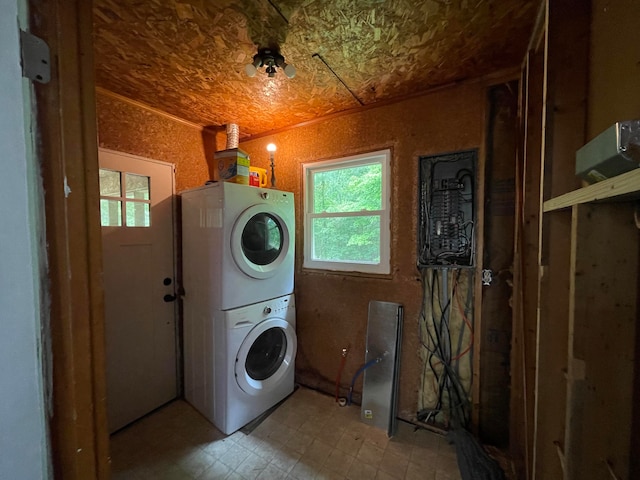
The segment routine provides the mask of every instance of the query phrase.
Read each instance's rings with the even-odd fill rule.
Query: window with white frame
[[[305,205],[304,230],[304,267],[308,268],[379,274],[390,274],[390,149],[365,154],[321,162],[303,164]]]

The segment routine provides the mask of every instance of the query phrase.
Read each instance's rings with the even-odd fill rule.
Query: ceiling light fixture
[[[277,71],[276,68],[282,68],[285,74],[289,78],[293,78],[296,73],[295,66],[285,63],[284,58],[278,51],[270,48],[261,48],[253,58],[253,62],[245,66],[245,72],[249,77],[253,77],[257,74],[258,68],[265,66],[265,70],[269,77],[274,77]]]

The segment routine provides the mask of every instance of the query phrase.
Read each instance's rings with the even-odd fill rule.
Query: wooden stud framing
[[[634,221],[640,187],[636,171],[582,189],[574,172],[575,151],[586,142],[589,70],[589,38],[592,22],[592,2],[569,0],[558,2],[547,0],[543,93],[534,92],[544,105],[542,131],[527,121],[536,113],[532,98],[531,52],[524,72],[528,85],[522,96],[524,127],[524,185],[522,211],[527,214],[527,203],[540,201],[539,219],[537,324],[536,389],[533,395],[525,394],[524,403],[535,399],[535,429],[531,478],[538,479],[636,478],[638,474],[637,408],[638,390],[638,340],[640,235]],[[523,296],[514,305],[514,337],[514,357],[526,349],[527,304],[532,289],[527,288],[532,244],[526,244],[527,224],[523,221],[517,228],[515,284],[523,287]],[[532,136],[542,140],[540,171],[540,191],[526,190],[532,172],[526,163],[531,157]],[[537,45],[541,36],[535,32],[530,45]],[[513,402],[519,399],[515,384]],[[523,446],[517,445],[514,449],[518,453]],[[565,209],[572,206],[571,217]]]
[[[474,298],[473,313],[474,342],[473,349],[473,376],[471,398],[472,396],[472,408],[471,421],[472,427],[476,432],[480,423],[480,398],[481,386],[480,367],[482,320],[482,276],[484,249],[484,215],[485,191],[486,140],[487,134],[486,129],[487,123],[487,106],[488,100],[485,100],[483,117],[485,127],[483,133],[483,139],[478,154],[476,194],[476,217],[475,222],[478,227],[476,231],[476,264],[473,289],[475,293]]]
[[[539,260],[539,298],[537,338],[536,423],[534,478],[563,478],[562,459],[557,455],[564,442],[564,428],[566,397],[567,345],[569,307],[570,249],[571,217],[568,212],[541,216]],[[574,173],[575,151],[585,143],[585,137],[590,6],[589,2],[568,0],[561,2],[548,2],[546,24],[543,131],[543,152],[541,180],[542,198],[548,198],[573,189],[580,183]]]
[[[516,247],[522,254],[518,256],[520,263],[514,266],[519,272],[514,289],[522,291],[521,301],[516,312],[516,322],[522,324],[523,336],[521,342],[524,358],[517,361],[524,367],[522,382],[525,390],[524,398],[526,402],[525,409],[520,420],[525,425],[523,442],[526,446],[525,454],[527,477],[531,474],[531,468],[534,452],[533,448],[534,428],[536,353],[538,294],[538,260],[540,219],[539,214],[540,182],[541,167],[542,105],[541,101],[544,57],[544,50],[529,52],[527,63],[527,87],[524,99],[527,105],[524,118],[526,135],[523,154],[522,177],[522,199],[521,210],[517,212],[520,231]]]
[[[573,214],[571,289],[573,310],[570,317],[570,339],[569,350],[571,370],[569,376],[570,398],[567,422],[566,456],[567,462],[567,479],[607,478],[612,471],[620,478],[635,478],[629,475],[630,447],[634,433],[632,429],[633,409],[633,382],[638,311],[637,294],[640,285],[638,279],[638,247],[640,236],[633,219],[634,204],[626,203],[574,206]]]

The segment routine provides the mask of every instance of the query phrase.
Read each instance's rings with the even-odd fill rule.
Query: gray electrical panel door
[[[385,430],[390,438],[395,434],[397,423],[396,419],[400,354],[402,335],[403,309],[402,305],[396,303],[376,301],[370,301],[369,306],[365,365],[363,387],[361,413],[361,420],[367,424]]]

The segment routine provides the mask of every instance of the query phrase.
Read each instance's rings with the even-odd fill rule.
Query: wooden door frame
[[[47,84],[34,84],[37,150],[45,190],[48,275],[43,281],[48,282],[49,308],[43,311],[44,337],[51,344],[51,353],[45,366],[52,374],[49,411],[52,462],[55,478],[74,479],[109,479],[109,438],[107,429],[104,334],[104,309],[101,273],[102,269],[98,174],[98,159],[92,29],[92,1],[29,0],[29,30],[46,41],[51,51],[51,81]]]

